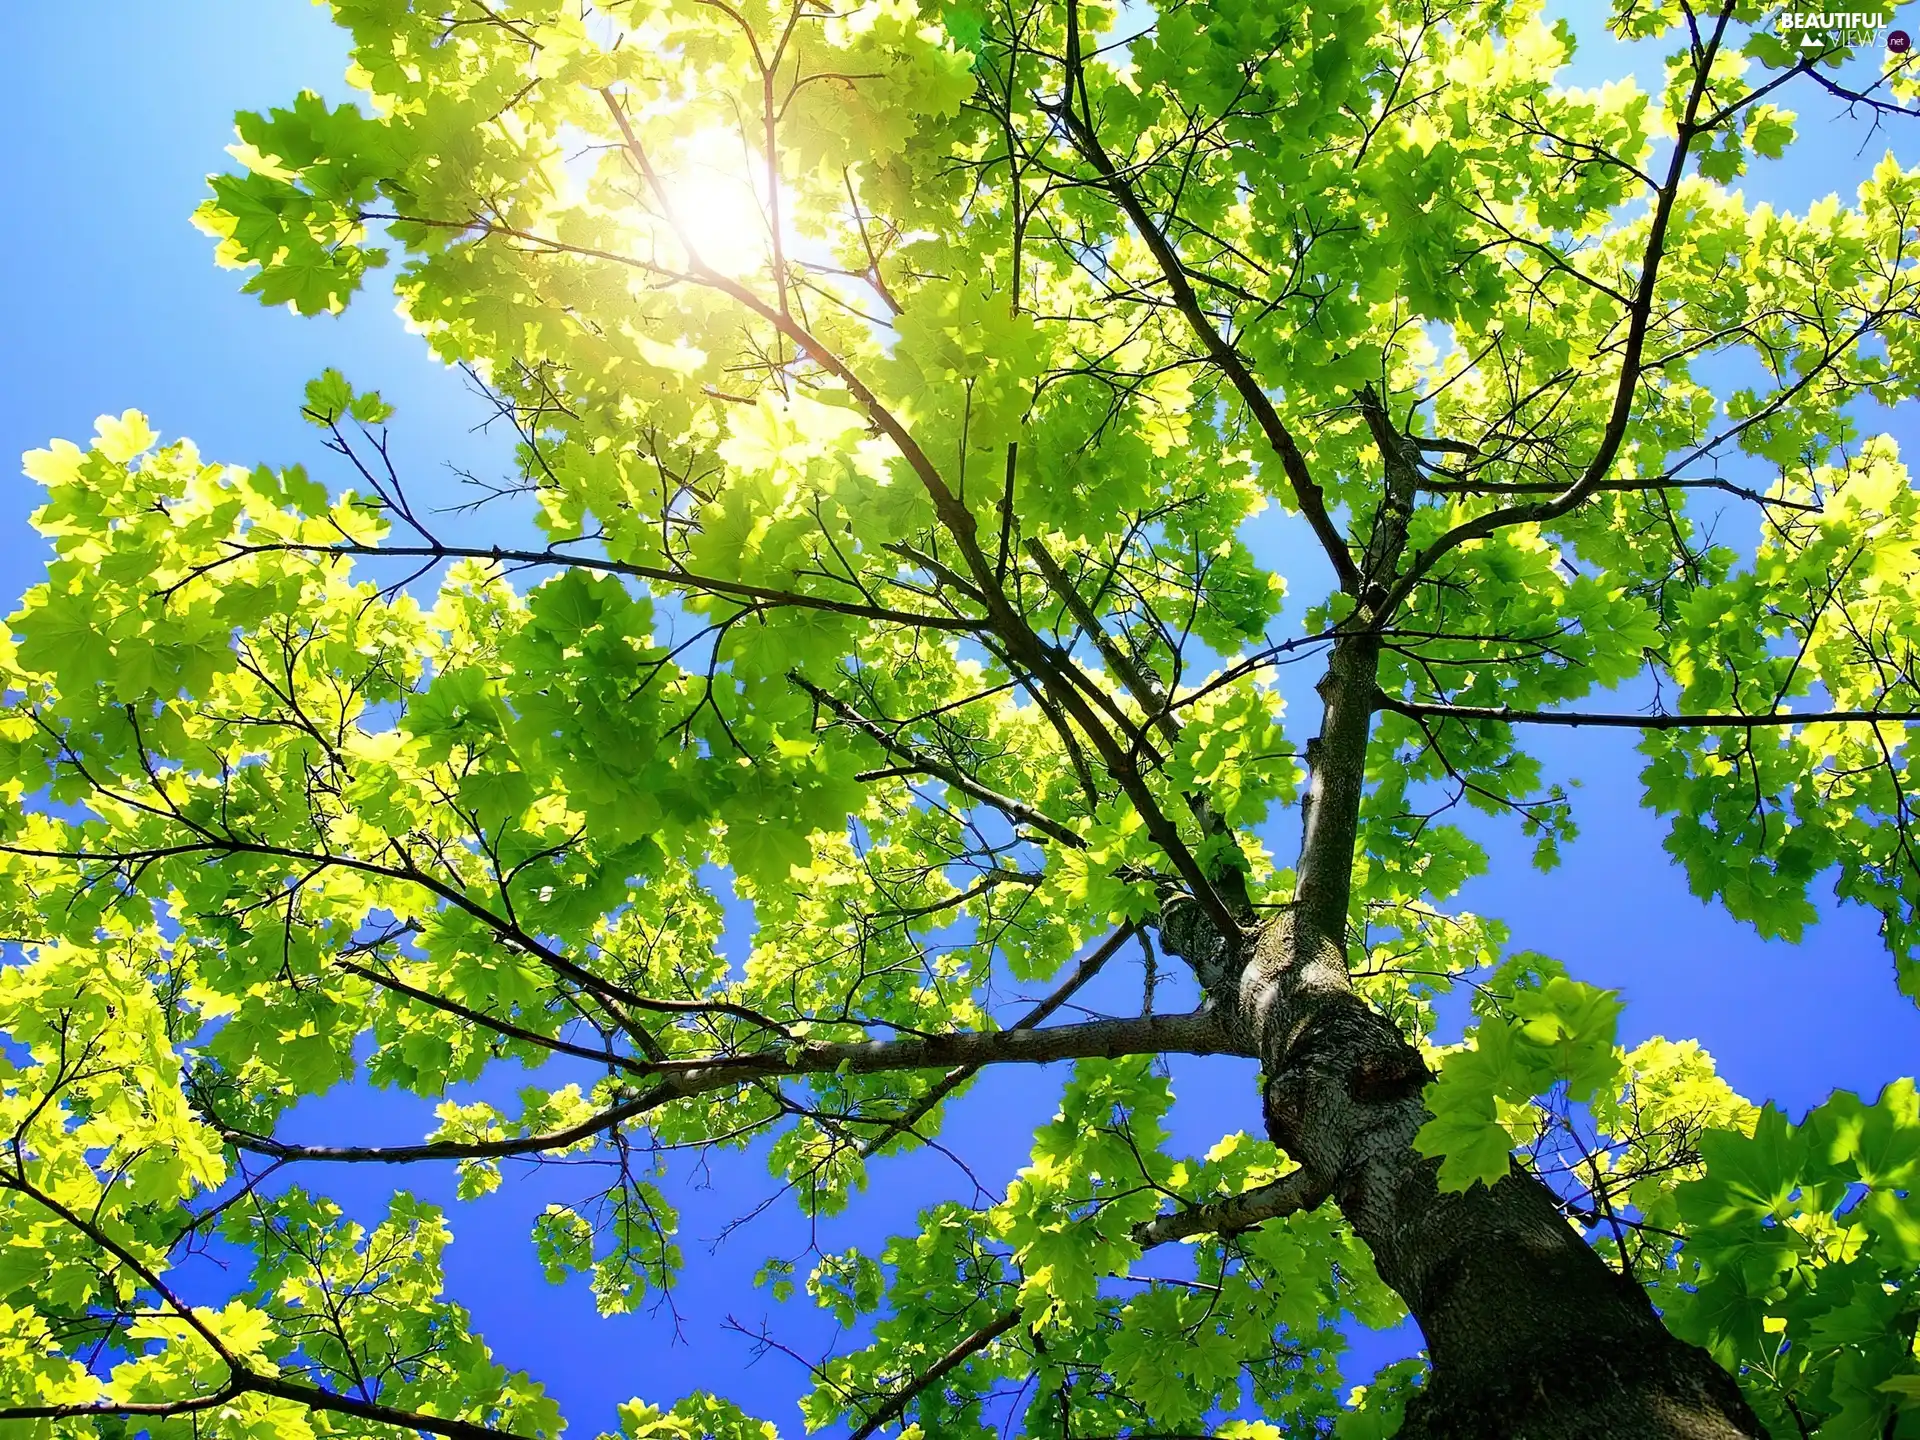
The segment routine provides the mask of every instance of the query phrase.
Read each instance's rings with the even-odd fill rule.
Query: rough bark
[[[1311,769],[1295,903],[1281,918],[1237,936],[1222,937],[1197,906],[1174,903],[1162,913],[1162,942],[1193,964],[1218,1011],[1264,1065],[1264,1120],[1271,1138],[1299,1165],[1304,1187],[1331,1197],[1372,1253],[1380,1274],[1406,1301],[1426,1340],[1431,1378],[1407,1412],[1400,1440],[1763,1440],[1766,1434],[1732,1379],[1705,1351],[1673,1337],[1636,1283],[1611,1269],[1560,1214],[1550,1190],[1517,1168],[1497,1185],[1446,1195],[1438,1186],[1438,1163],[1415,1151],[1412,1138],[1429,1117],[1421,1095],[1432,1074],[1395,1025],[1354,991],[1347,962],[1348,911],[1380,651],[1378,632],[1404,542],[1413,489],[1413,459],[1370,391],[1361,404],[1385,462],[1385,492],[1364,557],[1360,598],[1317,689],[1325,706],[1320,734],[1307,751]]]
[[[1437,1184],[1438,1164],[1414,1151],[1412,1137],[1428,1117],[1420,1093],[1430,1074],[1393,1024],[1353,992],[1344,974],[1312,962],[1332,948],[1324,936],[1301,941],[1291,920],[1267,928],[1241,977],[1238,1012],[1260,1050],[1266,1071],[1265,1119],[1271,1137],[1325,1187],[1372,1253],[1381,1275],[1406,1301],[1425,1337],[1432,1366],[1431,1381],[1409,1411],[1401,1440],[1503,1437],[1530,1440],[1725,1440],[1766,1435],[1732,1380],[1705,1352],[1670,1335],[1637,1285],[1608,1267],[1561,1216],[1548,1189],[1517,1170],[1494,1187],[1443,1195]]]
[[[1224,980],[1216,1000],[1265,1068],[1264,1118],[1270,1137],[1299,1164],[1304,1188],[1329,1195],[1371,1251],[1380,1274],[1406,1301],[1425,1339],[1432,1368],[1429,1383],[1409,1408],[1400,1440],[1763,1440],[1766,1434],[1732,1380],[1706,1353],[1667,1332],[1642,1289],[1609,1267],[1563,1218],[1546,1186],[1517,1170],[1495,1186],[1446,1195],[1438,1187],[1438,1163],[1417,1153],[1411,1141],[1428,1116],[1421,1093],[1431,1073],[1394,1024],[1354,993],[1337,937],[1309,930],[1298,908],[1250,937],[1245,964],[1230,978],[1215,935],[1195,911],[1175,909],[1163,926],[1167,943]]]

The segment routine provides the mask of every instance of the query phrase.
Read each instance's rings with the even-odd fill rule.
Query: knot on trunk
[[[1236,946],[1223,936],[1203,906],[1190,895],[1176,894],[1164,899],[1160,910],[1158,929],[1163,949],[1185,962],[1192,968],[1203,991],[1211,997],[1224,989],[1238,970]]]
[[[1391,1104],[1420,1094],[1435,1077],[1418,1052],[1408,1044],[1366,1053],[1348,1074],[1348,1093],[1357,1102],[1363,1104]]]

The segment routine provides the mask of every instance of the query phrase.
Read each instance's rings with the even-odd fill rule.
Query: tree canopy
[[[377,1217],[326,1197],[335,1166],[457,1167],[463,1198],[511,1182],[513,1160],[565,1161],[582,1180],[529,1237],[551,1279],[585,1274],[604,1313],[649,1304],[682,1266],[668,1177],[682,1154],[756,1146],[805,1214],[837,1213],[938,1132],[983,1068],[1019,1067],[1061,1096],[1022,1170],[926,1211],[912,1230],[766,1277],[833,1314],[851,1340],[816,1366],[803,1424],[869,1436],[1180,1436],[1920,1436],[1920,1098],[1910,1080],[1790,1118],[1734,1093],[1692,1041],[1617,1042],[1618,1000],[1456,902],[1488,856],[1454,813],[1465,806],[1517,828],[1550,868],[1579,811],[1529,748],[1544,726],[1639,730],[1645,791],[1695,892],[1770,937],[1798,938],[1823,888],[1877,913],[1904,991],[1920,999],[1920,880],[1906,727],[1920,718],[1920,505],[1885,419],[1920,388],[1920,170],[1880,159],[1853,192],[1796,211],[1766,203],[1766,164],[1803,140],[1794,106],[1846,112],[1850,146],[1883,147],[1920,109],[1904,50],[1742,1],[1614,0],[1606,27],[1663,59],[1662,83],[1563,84],[1577,35],[1535,3],[909,0],[333,0],[362,100],[249,113],[197,219],[263,303],[328,314],[390,264],[405,320],[480,384],[519,440],[490,543],[455,543],[390,460],[388,404],[331,370],[303,396],[335,472],[211,462],[132,411],[26,457],[55,559],[0,636],[0,1077],[0,1417],[11,1434],[257,1440],[557,1437],[564,1421],[536,1379],[498,1365],[441,1275],[452,1215],[399,1189]],[[411,1145],[299,1138],[299,1101],[354,1082],[432,1098],[438,1126]],[[706,1393],[573,1420],[634,1440],[771,1437],[774,1418]],[[1177,1153],[1167,1056],[1240,1057],[1248,1089],[1205,1154]],[[1428,1348],[1351,1393],[1343,1327],[1412,1314]],[[720,947],[727,893],[751,904],[751,954],[734,965]],[[1280,669],[1317,677],[1318,714],[1284,714]],[[202,1253],[231,1258],[220,1297],[175,1278]],[[1446,1044],[1440,997],[1471,982],[1466,1040]],[[1253,536],[1263,510],[1283,517],[1291,560]]]

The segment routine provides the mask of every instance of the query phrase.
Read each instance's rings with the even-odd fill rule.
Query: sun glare
[[[738,134],[718,127],[694,133],[677,145],[670,165],[662,166],[661,179],[678,238],[703,262],[723,274],[740,278],[768,264],[774,220],[759,156],[745,149]]]

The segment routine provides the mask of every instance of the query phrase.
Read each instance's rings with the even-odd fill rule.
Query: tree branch
[[[1920,722],[1920,711],[1842,710],[1807,712],[1656,714],[1533,711],[1515,710],[1508,707],[1466,706],[1410,702],[1383,694],[1376,696],[1376,707],[1413,718],[1434,718],[1571,727],[1584,726],[1652,730],[1723,728],[1745,729],[1827,723]]]
[[[673,567],[661,567],[568,554],[554,549],[528,550],[498,547],[472,547],[440,544],[395,546],[348,542],[313,544],[275,542],[259,544],[234,543],[232,555],[193,569],[188,578],[207,573],[244,555],[286,552],[347,557],[427,559],[434,562],[467,559],[528,566],[558,566],[624,576],[766,605],[807,608],[913,628],[972,633],[982,624],[959,616],[936,616],[778,589],[703,575]]]
[[[671,1102],[767,1079],[825,1074],[871,1074],[907,1070],[1002,1064],[1048,1064],[1068,1060],[1162,1053],[1248,1055],[1245,1045],[1227,1031],[1212,1011],[1198,1010],[1178,1015],[1104,1019],[1057,1027],[957,1032],[944,1035],[836,1043],[799,1043],[744,1055],[644,1063],[645,1070],[658,1078],[648,1090],[571,1126],[544,1134],[489,1141],[437,1141],[405,1146],[305,1146],[223,1127],[223,1136],[239,1148],[280,1159],[382,1164],[445,1160],[493,1159],[535,1155],[566,1147],[605,1132]]]
[[[1122,651],[1041,540],[1032,536],[1023,547],[1038,566],[1048,586],[1096,648],[1109,669],[1142,708],[1148,722],[1158,729],[1170,745],[1177,745],[1181,732],[1158,682]]]
[[[1013,1328],[1021,1318],[1021,1308],[1016,1305],[999,1313],[985,1324],[958,1342],[927,1370],[893,1393],[856,1428],[850,1432],[848,1440],[868,1440],[877,1430],[898,1418],[912,1400]]]
[[[1325,1188],[1310,1179],[1304,1169],[1296,1169],[1278,1180],[1210,1203],[1166,1214],[1133,1226],[1132,1237],[1143,1250],[1204,1233],[1231,1234],[1255,1227],[1265,1221],[1315,1209],[1329,1196]]]
[[[333,1412],[455,1440],[532,1440],[509,1431],[465,1421],[415,1413],[253,1371],[229,1350],[201,1316],[174,1293],[152,1268],[99,1227],[27,1181],[24,1175],[0,1171],[0,1188],[23,1195],[61,1220],[130,1271],[197,1335],[229,1373],[226,1382],[211,1394],[179,1401],[124,1405],[90,1403],[65,1406],[0,1407],[0,1421],[101,1417],[113,1415],[139,1415],[151,1418],[204,1412],[244,1393],[257,1393],[291,1401],[313,1409]]]
[[[547,1050],[634,1073],[645,1073],[645,1063],[610,1049],[597,1050],[538,1033],[348,960],[335,958],[332,963],[337,967],[424,1006],[464,1019],[505,1039],[517,1040]],[[646,1034],[636,1026],[629,1033]]]
[[[1176,306],[1211,359],[1228,378],[1282,464],[1300,512],[1306,518],[1327,555],[1343,590],[1356,591],[1360,573],[1328,510],[1324,492],[1311,475],[1302,451],[1271,400],[1234,346],[1214,327],[1190,281],[1185,267],[1171,241],[1154,222],[1137,193],[1118,170],[1091,126],[1073,111],[1071,93],[1080,79],[1070,68],[1067,99],[1061,104],[1041,106],[1060,120],[1074,144],[1099,177],[1154,258]]]
[[[0,1406],[0,1422],[125,1417],[153,1419],[199,1414],[225,1405],[246,1394],[258,1394],[286,1400],[312,1410],[343,1414],[409,1432],[433,1434],[447,1440],[531,1440],[535,1437],[485,1424],[409,1411],[242,1368],[219,1391],[175,1402],[88,1403],[68,1405]]]
[[[1326,1198],[1326,1191],[1307,1182],[1304,1171],[1294,1170],[1280,1180],[1210,1204],[1168,1214],[1132,1227],[1132,1236],[1142,1250],[1203,1233],[1231,1234],[1254,1227],[1264,1221],[1313,1209]],[[1016,1305],[1003,1309],[950,1348],[939,1360],[892,1393],[851,1432],[848,1440],[869,1440],[879,1429],[899,1418],[913,1400],[1018,1324],[1023,1311]]]
[[[1028,1030],[1038,1026],[1099,972],[1135,932],[1136,927],[1128,921],[1080,963],[1064,983],[1011,1026],[1009,1030]],[[868,1158],[900,1134],[913,1128],[931,1111],[982,1068],[977,1062],[953,1068],[910,1108],[879,1134],[866,1141],[861,1148],[862,1158]]]
[[[1577,481],[1547,501],[1500,507],[1464,521],[1431,541],[1416,556],[1388,595],[1378,618],[1382,624],[1441,558],[1469,541],[1484,538],[1510,525],[1547,522],[1571,511],[1594,494],[1610,470],[1626,435],[1643,369],[1642,364],[1669,227],[1694,140],[1711,129],[1698,115],[1709,86],[1714,58],[1735,9],[1734,0],[1723,0],[1715,29],[1698,56],[1695,73],[1677,129],[1667,174],[1657,196],[1642,254],[1639,279],[1628,314],[1628,328],[1608,419],[1597,447]]]
[[[69,753],[67,759],[100,793],[162,818],[182,822],[196,838],[190,842],[118,852],[53,849],[0,843],[0,855],[123,866],[197,854],[258,855],[321,868],[333,867],[416,885],[479,922],[503,941],[572,980],[603,1003],[610,999],[640,1011],[674,1015],[726,1015],[772,1033],[786,1034],[783,1024],[746,1006],[722,999],[675,999],[647,996],[594,973],[524,930],[511,916],[503,916],[477,901],[463,889],[417,868],[400,845],[390,841],[403,862],[394,867],[356,856],[308,851],[221,834],[175,810],[143,805],[99,782]]]
[[[1676,489],[1708,489],[1723,492],[1760,505],[1783,508],[1805,513],[1819,513],[1820,505],[1775,496],[1717,477],[1687,477],[1666,474],[1652,477],[1618,477],[1601,480],[1591,487],[1592,493],[1611,492],[1644,493]],[[1422,478],[1419,483],[1420,491],[1434,493],[1504,495],[1559,494],[1563,488],[1558,482],[1549,481],[1483,482],[1465,478],[1432,479]]]
[[[818,686],[796,670],[789,672],[789,679],[842,724],[872,740],[909,767],[995,809],[1010,819],[1073,849],[1086,849],[1086,841],[1076,832],[1023,801],[1001,794],[956,768],[889,734],[885,725],[859,713],[851,705]]]

